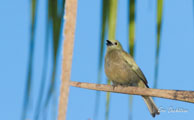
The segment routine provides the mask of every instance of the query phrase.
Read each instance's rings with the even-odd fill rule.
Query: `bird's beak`
[[[109,46],[113,45],[111,41],[107,40],[105,41],[107,42],[106,45]]]

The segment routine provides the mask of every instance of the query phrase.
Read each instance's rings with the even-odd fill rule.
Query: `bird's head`
[[[123,49],[119,41],[117,40],[106,40],[107,44],[106,42],[107,48],[108,50],[119,49],[117,50],[122,50]]]

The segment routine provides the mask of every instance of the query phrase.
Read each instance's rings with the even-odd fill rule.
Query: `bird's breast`
[[[105,59],[105,72],[109,80],[114,81],[121,84],[128,84],[133,83],[136,79],[137,77],[133,72],[129,64],[127,63],[119,52],[120,51],[112,51],[114,52],[107,53]]]

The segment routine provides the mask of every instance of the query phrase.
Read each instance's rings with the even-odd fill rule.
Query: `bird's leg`
[[[113,88],[114,91],[115,88],[116,87],[120,84],[119,83],[112,81],[113,85],[112,84]]]

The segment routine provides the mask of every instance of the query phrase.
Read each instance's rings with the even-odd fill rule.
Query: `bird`
[[[119,85],[124,86],[135,86],[145,88],[149,88],[146,78],[141,70],[136,63],[132,56],[123,50],[122,46],[118,40],[106,40],[107,50],[106,49],[105,62],[105,66],[104,64],[105,69],[105,73],[108,79],[112,82],[114,87],[113,88]],[[149,111],[153,118],[154,117],[160,114],[160,113],[152,98],[153,97],[146,96],[142,96],[147,106]]]

